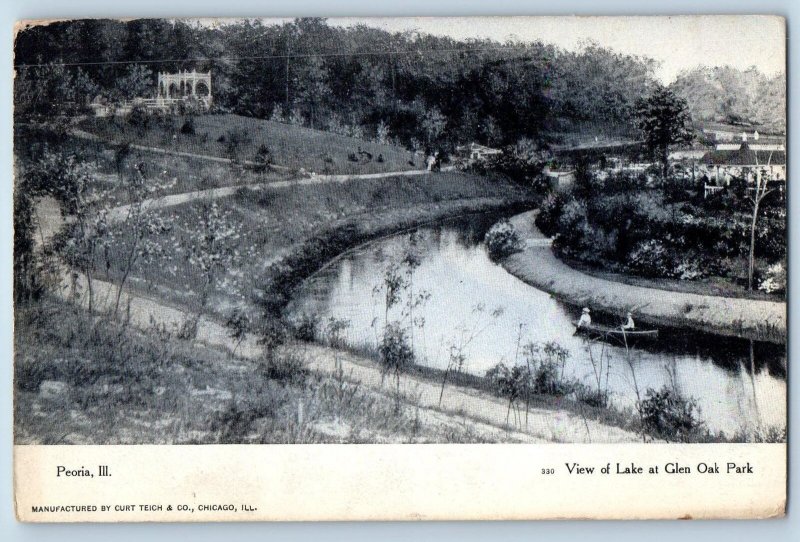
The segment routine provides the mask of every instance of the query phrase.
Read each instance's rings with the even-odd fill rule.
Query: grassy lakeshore
[[[366,388],[358,382],[309,370],[302,359],[303,346],[286,349],[274,359],[255,362],[233,356],[230,352],[173,336],[156,326],[146,332],[100,317],[91,317],[80,307],[49,297],[35,307],[19,307],[16,314],[15,417],[15,441],[19,444],[200,444],[239,443],[434,442],[490,442],[506,439],[505,430],[460,417],[448,416],[421,409],[409,400],[396,412],[392,395]]]
[[[91,316],[78,305],[47,297],[35,306],[20,307],[17,314],[15,389],[16,442],[27,444],[155,444],[391,442],[395,443],[516,442],[629,442],[638,440],[630,418],[611,411],[586,407],[566,397],[531,396],[528,412],[517,405],[509,420],[506,400],[487,390],[478,377],[453,377],[440,401],[438,373],[416,368],[403,375],[400,396],[369,357],[310,343],[291,342],[269,353],[254,349],[252,344],[242,344],[237,357],[227,346],[209,344],[177,335],[155,322],[118,322],[103,316]]]

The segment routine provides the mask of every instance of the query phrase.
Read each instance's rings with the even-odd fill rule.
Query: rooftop
[[[705,163],[717,165],[751,166],[760,165],[764,166],[768,164],[773,165],[786,165],[786,155],[785,151],[757,151],[753,150],[744,142],[737,150],[718,150],[709,152],[704,155],[702,159]]]

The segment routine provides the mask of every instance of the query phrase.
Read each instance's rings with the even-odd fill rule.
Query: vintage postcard
[[[786,31],[784,18],[768,16],[679,16],[675,17],[580,17],[47,20],[18,22],[14,42],[14,414],[16,514],[23,522],[606,518],[762,518],[783,516],[786,499],[787,380]]]

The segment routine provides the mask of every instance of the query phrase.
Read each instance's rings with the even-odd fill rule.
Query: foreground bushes
[[[20,444],[162,444],[287,443],[405,441],[459,442],[479,440],[453,422],[446,430],[440,424],[423,426],[412,404],[398,408],[397,398],[363,389],[360,383],[350,381],[344,371],[326,377],[308,370],[305,349],[288,346],[268,349],[257,363],[243,361],[221,351],[176,338],[175,331],[153,323],[146,334],[126,325],[90,315],[75,306],[47,297],[37,304],[18,305],[15,312],[15,441]]]
[[[570,356],[569,351],[553,341],[547,343],[530,343],[522,348],[522,359],[510,366],[502,362],[489,369],[485,375],[495,393],[509,401],[509,410],[522,401],[528,404],[534,395],[544,395],[561,397],[573,394],[578,401],[596,407],[606,407],[608,403],[608,393],[601,389],[592,389],[573,378],[564,377],[565,365]]]
[[[686,442],[696,441],[703,435],[703,425],[699,418],[696,402],[692,399],[686,399],[674,390],[664,386],[661,390],[648,389],[639,406],[644,432],[652,437],[669,441]]]

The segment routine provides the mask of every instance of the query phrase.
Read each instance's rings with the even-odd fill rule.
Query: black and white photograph
[[[87,19],[19,22],[14,40],[14,255],[14,442],[18,445],[394,444],[589,444],[786,443],[787,428],[787,198],[786,43],[784,18],[764,16],[604,18],[491,17],[487,18]]]

